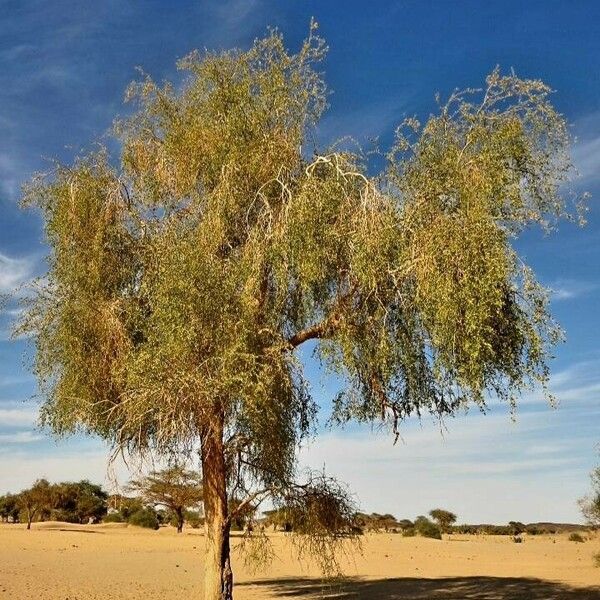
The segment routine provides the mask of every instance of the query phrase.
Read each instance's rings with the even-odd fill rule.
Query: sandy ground
[[[234,554],[235,600],[345,598],[363,600],[388,599],[443,599],[514,600],[600,599],[600,568],[593,566],[592,555],[600,551],[600,537],[581,544],[567,541],[566,536],[544,536],[528,538],[521,544],[514,544],[508,538],[456,536],[442,541],[379,534],[364,536],[362,556],[358,554],[345,563],[346,582],[324,588],[314,566],[299,563],[292,553],[289,542],[283,535],[272,536],[278,557],[267,570],[254,575],[246,569],[240,556]],[[97,600],[101,599],[178,600],[201,599],[203,536],[197,531],[189,530],[178,536],[170,527],[157,532],[122,526],[71,526],[63,524],[35,524],[29,533],[20,525],[0,525],[0,600]]]

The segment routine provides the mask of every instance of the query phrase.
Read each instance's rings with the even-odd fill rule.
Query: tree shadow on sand
[[[324,598],[331,600],[568,600],[600,600],[600,587],[574,588],[563,584],[528,578],[473,577],[456,577],[436,579],[402,578],[375,580],[348,579],[339,584],[325,585],[316,579],[300,578],[273,579],[237,584],[241,586],[262,586],[278,598],[301,598],[305,600]]]

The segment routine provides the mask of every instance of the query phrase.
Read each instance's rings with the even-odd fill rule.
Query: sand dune
[[[255,600],[271,598],[309,599],[328,598],[367,600],[383,599],[506,600],[577,600],[600,599],[600,569],[593,566],[592,555],[600,550],[600,537],[581,544],[570,542],[563,535],[526,538],[524,544],[514,544],[508,538],[456,536],[442,541],[379,534],[365,536],[362,555],[346,561],[344,566],[348,579],[340,584],[323,586],[314,565],[299,563],[292,553],[289,542],[284,536],[274,535],[273,540],[278,557],[266,571],[252,574],[244,565],[241,557],[235,553],[236,600]],[[203,537],[199,531],[189,530],[178,536],[170,527],[157,532],[118,525],[70,525],[62,523],[39,523],[29,532],[19,525],[0,525],[0,599],[21,600],[187,600],[201,597]]]

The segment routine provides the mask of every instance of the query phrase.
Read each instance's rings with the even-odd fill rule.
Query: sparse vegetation
[[[442,533],[448,533],[451,529],[452,525],[456,522],[457,516],[453,513],[449,511],[442,509],[437,508],[430,511],[429,514],[432,518],[437,524],[439,528]]]
[[[580,533],[574,532],[569,535],[568,540],[574,542],[580,543],[584,543],[586,541],[585,540]]]
[[[579,503],[582,513],[589,524],[592,526],[600,528],[600,467],[598,467],[591,473],[590,477],[592,485],[592,489],[591,494],[579,500]]]
[[[179,534],[183,531],[186,510],[196,508],[202,501],[203,495],[201,478],[198,474],[186,469],[181,465],[173,465],[165,469],[154,472],[137,480],[132,480],[129,485],[129,490],[138,493],[146,505],[151,505],[155,507],[161,506],[165,507],[171,512],[173,522]]]
[[[128,523],[135,526],[157,530],[159,529],[159,522],[156,513],[152,508],[146,507],[132,514],[128,519]]]

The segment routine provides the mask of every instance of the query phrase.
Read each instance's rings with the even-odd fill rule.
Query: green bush
[[[145,508],[138,511],[131,515],[128,522],[132,525],[156,530],[159,529],[159,523],[155,511],[149,508]]]
[[[418,534],[423,537],[434,539],[441,539],[441,531],[439,526],[431,521],[426,517],[420,516],[414,521],[415,529]]]
[[[573,542],[582,543],[585,541],[583,537],[578,533],[574,532],[569,535],[568,540]]]
[[[198,511],[189,510],[185,512],[185,520],[188,525],[193,529],[198,529],[205,523],[203,518]]]
[[[405,537],[413,537],[417,534],[414,527],[407,527],[403,529],[402,530],[402,536]]]
[[[120,512],[113,512],[108,514],[103,518],[103,522],[106,523],[121,523],[125,522],[125,520],[121,514]]]

